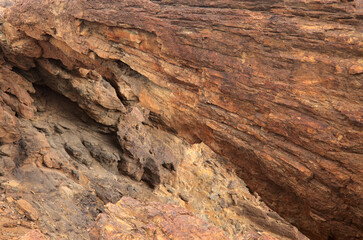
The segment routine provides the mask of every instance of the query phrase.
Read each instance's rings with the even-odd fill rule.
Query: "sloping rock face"
[[[241,178],[245,180],[251,190],[259,193],[267,204],[313,239],[358,239],[362,237],[362,195],[363,119],[362,96],[363,73],[362,48],[363,5],[360,0],[350,1],[331,0],[239,1],[153,0],[101,1],[71,0],[67,1],[21,1],[4,1],[4,16],[0,39],[6,66],[2,66],[2,79],[9,79],[15,72],[24,76],[29,80],[1,80],[1,101],[6,104],[0,108],[0,138],[2,142],[13,142],[20,139],[18,123],[12,111],[24,118],[33,118],[30,95],[33,91],[30,82],[46,85],[75,102],[95,121],[117,130],[122,152],[119,169],[136,179],[143,179],[153,186],[165,181],[155,174],[164,163],[165,169],[172,169],[168,155],[157,156],[170,151],[164,149],[155,151],[154,137],[141,138],[129,133],[143,125],[142,116],[129,107],[138,102],[149,111],[150,124],[182,137],[191,143],[203,142],[235,165]],[[68,153],[83,161],[77,149],[68,148]],[[146,144],[146,149],[137,147]]]
[[[197,226],[202,222],[214,229],[210,234],[217,233],[226,239],[260,239],[307,240],[297,229],[265,205],[257,194],[252,195],[244,183],[236,174],[232,166],[202,143],[191,145],[174,135],[160,129],[150,121],[147,110],[141,108],[136,105],[127,107],[128,111],[122,118],[117,129],[97,123],[86,115],[75,103],[43,86],[35,85],[31,108],[35,110],[31,119],[22,118],[19,113],[12,110],[9,105],[2,103],[16,123],[17,140],[10,139],[0,144],[0,239],[42,239],[43,234],[47,239],[88,239],[96,233],[88,231],[89,227],[97,225],[97,231],[104,234],[111,228],[119,228],[118,219],[130,218],[137,222],[148,222],[147,215],[128,213],[121,215],[119,211],[108,211],[108,206],[118,202],[121,197],[132,197],[135,205],[141,208],[152,208],[159,205],[167,208],[173,205],[172,209],[178,209],[175,213],[192,221],[184,223],[190,228],[185,228],[184,224],[174,225],[169,221],[169,231],[183,232],[183,239],[194,239],[194,236],[204,236],[203,229]],[[143,232],[143,224],[135,226],[131,232],[125,228],[123,234],[145,239],[136,232]],[[105,213],[97,219],[109,219],[102,223],[95,222],[99,213]],[[12,71],[12,74],[29,83],[26,79]],[[114,232],[103,237],[111,240]],[[14,102],[20,104],[19,99],[14,96]],[[10,95],[1,91],[4,96]]]
[[[125,197],[115,204],[107,204],[105,213],[100,214],[97,218],[95,223],[90,229],[90,236],[91,240],[101,240],[116,239],[120,240],[127,239],[135,239],[144,240],[159,239],[184,240],[191,239],[210,240],[224,240],[228,238],[221,230],[194,216],[190,212],[183,208],[173,205],[161,204],[157,202],[153,202],[146,204],[131,198]],[[236,238],[242,240],[278,240],[267,234],[247,231]]]
[[[91,230],[91,239],[97,240],[106,239],[164,239],[215,239],[220,240],[227,239],[227,236],[218,228],[209,225],[205,222],[193,216],[189,212],[182,208],[153,202],[149,204],[143,204],[131,198],[124,198],[115,205],[108,203],[106,213],[99,215],[96,221],[96,225]],[[134,229],[137,225],[137,230]]]

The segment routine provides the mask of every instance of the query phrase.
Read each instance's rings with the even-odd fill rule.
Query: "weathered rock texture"
[[[175,205],[160,204],[159,202],[153,202],[146,204],[131,198],[125,197],[115,204],[107,204],[105,213],[100,214],[97,218],[95,223],[90,229],[90,236],[91,240],[103,240],[116,239],[121,240],[126,239],[147,240],[152,239],[189,240],[224,240],[228,238],[221,230],[194,216],[189,211]],[[251,231],[246,231],[235,239],[242,240],[277,240],[276,238],[264,233],[258,233]]]
[[[104,204],[115,203],[123,196],[128,196],[141,201],[140,205],[148,206],[150,201],[163,206],[178,205],[180,211],[187,212],[190,218],[200,222],[205,222],[219,233],[223,231],[224,239],[240,239],[241,234],[245,239],[255,239],[262,236],[281,239],[307,240],[299,231],[266,206],[257,195],[253,196],[231,166],[227,165],[225,160],[213,152],[203,143],[191,145],[174,135],[156,128],[149,122],[146,110],[135,106],[130,107],[120,123],[125,126],[116,134],[116,129],[99,124],[90,119],[76,104],[45,87],[36,86],[32,107],[37,108],[31,120],[18,117],[14,117],[20,139],[11,143],[2,143],[0,147],[1,174],[0,179],[0,239],[18,239],[22,234],[24,239],[37,239],[40,230],[48,239],[90,239],[88,228],[105,209]],[[106,225],[98,226],[98,231],[104,232],[110,227],[117,228],[117,222],[111,220],[126,217],[111,211],[112,218]],[[203,236],[203,229],[197,228],[192,231],[186,231],[183,236],[193,238],[193,234]],[[128,214],[136,221],[147,221],[143,216]],[[170,225],[170,231],[181,231],[178,225]],[[144,231],[139,224],[135,229],[139,231]],[[198,227],[193,222],[189,222],[190,226]],[[123,135],[125,128],[129,134]],[[139,236],[136,232],[133,237]]]
[[[136,179],[143,179],[153,186],[161,182],[163,174],[155,176],[160,164],[172,169],[167,157],[159,159],[152,150],[153,137],[144,139],[129,135],[121,129],[137,129],[139,124],[128,124],[127,109],[138,101],[151,112],[149,124],[183,137],[191,143],[203,142],[233,163],[252,191],[258,192],[267,204],[313,239],[360,239],[363,213],[362,202],[363,111],[362,104],[363,42],[362,29],[363,5],[361,1],[320,0],[250,1],[218,0],[214,1],[180,0],[173,1],[131,0],[124,1],[102,0],[38,1],[21,0],[4,2],[4,18],[0,38],[4,59],[8,64],[2,67],[0,120],[0,138],[2,142],[11,142],[20,139],[14,112],[23,118],[33,118],[30,94],[34,92],[30,82],[46,85],[75,102],[94,120],[118,130],[118,138],[122,147],[120,169]],[[83,163],[83,159],[74,148],[66,151]],[[29,81],[18,80],[17,74],[25,76]],[[121,143],[129,138],[133,146]],[[147,149],[137,149],[146,142]],[[12,74],[15,81],[8,81]],[[136,164],[128,159],[137,159]],[[137,118],[138,114],[129,118]]]
[[[224,240],[228,237],[219,229],[191,215],[191,213],[180,207],[167,205],[154,202],[147,204],[143,204],[131,198],[124,198],[115,205],[111,204],[107,205],[106,213],[101,214],[97,217],[95,226],[90,231],[91,240],[124,239],[171,239],[175,240],[182,239],[209,239]]]

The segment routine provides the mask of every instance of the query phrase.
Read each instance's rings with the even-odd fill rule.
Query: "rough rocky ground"
[[[285,223],[279,219],[277,228],[274,214],[261,214],[240,202],[233,208],[222,209],[227,214],[215,214],[217,198],[212,187],[203,187],[211,192],[198,195],[211,197],[211,207],[205,209],[191,200],[183,190],[196,187],[181,178],[180,172],[191,177],[208,175],[198,171],[183,171],[183,164],[195,161],[197,168],[211,172],[207,164],[202,164],[204,157],[193,152],[213,151],[229,162],[255,195],[259,194],[267,204],[313,239],[362,239],[362,132],[362,38],[362,1],[321,0],[251,1],[137,0],[115,1],[111,0],[93,1],[81,0],[57,1],[1,0],[0,131],[1,154],[0,169],[5,182],[9,180],[34,182],[28,188],[34,188],[47,179],[51,180],[45,194],[55,199],[64,199],[70,207],[64,214],[76,215],[72,192],[86,194],[82,184],[89,183],[92,194],[80,199],[88,199],[98,210],[99,202],[91,196],[96,196],[104,203],[119,198],[126,193],[107,190],[122,188],[116,183],[102,180],[94,174],[111,178],[110,172],[129,176],[132,181],[145,183],[145,189],[153,189],[152,197],[158,192],[165,197],[170,194],[194,213],[205,217],[231,234],[238,226],[233,219],[230,224],[225,219],[237,211],[239,216],[246,214],[257,224],[285,236],[293,235],[290,227],[280,233]],[[62,125],[60,110],[51,118],[52,109],[45,108],[46,97],[41,97],[42,91],[50,94],[50,89],[74,102],[82,111],[75,120]],[[70,184],[60,188],[62,194],[52,193],[60,180]],[[227,193],[218,193],[226,202],[230,201]],[[84,234],[76,231],[61,230],[69,234]],[[74,112],[75,104],[64,112]],[[186,156],[200,159],[184,161]],[[58,229],[71,228],[66,224]],[[88,218],[79,221],[87,224]],[[225,169],[233,169],[227,164]],[[174,186],[174,190],[164,184]]]
[[[170,219],[168,223],[172,231],[184,231],[184,236],[175,235],[166,239],[199,239],[192,234],[206,240],[203,233],[221,239],[239,239],[245,234],[257,237],[265,235],[272,239],[305,239],[298,231],[266,206],[262,201],[251,194],[241,179],[236,176],[233,167],[203,144],[190,145],[174,135],[153,127],[140,108],[133,107],[129,114],[137,113],[143,124],[134,118],[125,119],[126,138],[119,138],[124,135],[112,128],[97,123],[87,115],[75,103],[43,86],[35,86],[32,96],[32,105],[35,109],[34,116],[29,120],[18,118],[20,139],[13,143],[3,143],[0,147],[0,160],[2,164],[2,175],[0,179],[1,199],[0,222],[0,239],[17,239],[33,229],[38,229],[48,239],[89,239],[89,229],[95,222],[100,213],[111,215],[113,220],[126,217],[141,221],[149,221],[147,216],[119,215],[120,211],[113,211],[107,203],[116,204],[123,196],[135,198],[126,200],[138,205],[141,200],[147,208],[149,203],[157,204],[173,204],[180,207],[174,213],[186,212],[190,223],[181,225],[183,230]],[[145,151],[168,156],[169,162],[140,162]],[[128,232],[129,227],[120,232],[126,236],[131,235],[137,239],[147,239],[146,235],[139,237],[134,231]],[[199,220],[216,230],[207,231],[199,228]],[[18,204],[26,200],[27,210],[22,210]],[[105,231],[106,227],[100,224],[99,231]],[[131,131],[131,124],[139,131]],[[127,151],[127,159],[123,159],[124,151]],[[134,224],[141,231],[145,228]],[[165,157],[159,156],[158,160],[165,160]],[[114,239],[109,236],[101,239]]]

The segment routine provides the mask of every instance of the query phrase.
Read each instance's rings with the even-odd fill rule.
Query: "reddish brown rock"
[[[84,69],[94,70],[116,88],[121,99],[129,104],[137,99],[150,110],[160,115],[163,123],[191,142],[203,142],[235,164],[241,176],[253,191],[257,191],[268,204],[314,239],[358,239],[362,237],[362,156],[363,152],[362,65],[362,4],[360,0],[348,1],[305,1],[301,0],[281,1],[198,1],[194,0],[162,1],[111,1],[72,0],[65,3],[52,0],[40,2],[21,0],[5,12],[5,25],[2,30],[6,38],[14,40],[2,43],[7,60],[20,69],[34,69],[41,78],[54,80],[45,83],[65,95],[71,90],[79,94],[73,99],[93,118],[108,125],[116,126],[116,118],[122,110],[117,103],[110,108],[103,106],[98,94],[91,102],[83,103],[85,92],[75,86],[74,81],[88,84]],[[37,43],[43,49],[40,57],[38,47],[30,54],[27,49]],[[19,38],[24,38],[24,47],[18,46]],[[68,88],[57,90],[57,83]]]
[[[33,117],[34,111],[32,105],[33,100],[28,93],[34,93],[34,89],[31,83],[27,81],[21,76],[12,71],[10,65],[0,64],[0,143],[11,143],[20,139],[19,128],[19,124],[15,114],[28,119]]]
[[[34,103],[37,108],[43,110],[36,112],[32,120],[18,118],[21,140],[0,146],[0,209],[4,209],[0,214],[0,239],[6,239],[10,236],[21,236],[31,228],[38,228],[51,239],[88,239],[87,228],[104,208],[103,205],[110,202],[115,203],[123,196],[131,196],[146,203],[155,201],[167,204],[173,203],[185,208],[196,216],[220,228],[231,240],[245,231],[264,231],[278,238],[296,240],[306,240],[300,236],[299,231],[266,206],[257,195],[253,196],[246,187],[245,183],[236,174],[232,166],[202,143],[192,145],[188,144],[173,133],[169,133],[157,128],[162,126],[155,114],[149,115],[147,110],[136,106],[126,106],[130,112],[123,116],[123,122],[119,124],[119,139],[116,139],[116,133],[105,126],[85,118],[84,112],[74,103],[47,88],[36,86],[37,92]],[[16,211],[16,203],[15,199],[23,199],[34,206],[40,215],[36,222],[25,218],[23,211]],[[121,174],[132,175],[132,170],[124,168],[126,157],[129,164],[134,163],[142,179],[132,179]],[[4,168],[11,161],[13,166]]]
[[[38,212],[30,203],[23,199],[21,199],[16,202],[17,206],[19,212],[23,214],[29,219],[34,221],[38,220],[39,216],[39,214]]]
[[[242,234],[238,238],[238,240],[279,240],[273,237],[263,233],[258,233],[253,231],[249,231]]]
[[[0,66],[0,101],[8,105],[11,109],[22,117],[29,119],[33,117],[34,113],[33,114],[32,104],[33,100],[29,94],[35,92],[35,91],[31,83],[25,79],[20,75],[12,71],[10,66],[2,65],[4,66]],[[12,79],[12,81],[8,81],[8,79]]]
[[[30,231],[26,234],[19,239],[21,240],[46,240],[45,236],[38,230],[32,230]]]
[[[3,143],[11,143],[19,139],[20,135],[17,129],[18,127],[17,119],[10,113],[7,111],[0,105],[0,142]]]
[[[207,239],[224,240],[228,239],[221,230],[192,215],[189,211],[180,207],[153,202],[145,204],[131,198],[124,197],[116,204],[108,204],[105,212],[99,215],[94,225],[90,230],[90,238],[95,240],[122,239],[170,239],[175,240],[198,239],[209,240]]]
[[[95,120],[103,124],[111,126],[116,126],[119,118],[122,112],[125,112],[125,108],[118,97],[115,90],[110,83],[104,80],[101,75],[94,71],[91,71],[83,77],[80,77],[76,74],[69,74],[56,64],[46,60],[42,59],[37,61],[37,63],[41,71],[47,72],[47,76],[44,80],[49,87],[62,94],[71,100],[78,103],[79,106],[83,109]],[[83,74],[81,72],[77,74]]]

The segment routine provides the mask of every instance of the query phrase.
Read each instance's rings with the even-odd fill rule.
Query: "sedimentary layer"
[[[1,88],[3,101],[0,129],[0,141],[10,143],[20,139],[14,112],[20,117],[31,119],[34,114],[29,93],[35,92],[31,83],[45,85],[75,102],[94,120],[115,130],[124,155],[120,170],[139,180],[143,179],[154,187],[164,180],[153,174],[159,164],[168,163],[169,156],[155,157],[153,150],[154,137],[147,137],[145,149],[135,148],[143,142],[132,132],[136,121],[143,122],[142,115],[129,106],[137,103],[150,112],[151,123],[169,133],[182,137],[191,144],[202,142],[235,165],[240,177],[246,182],[252,192],[257,192],[267,204],[313,239],[358,239],[362,237],[362,187],[363,119],[362,96],[363,69],[362,52],[363,41],[362,28],[363,6],[361,1],[304,1],[300,0],[278,1],[222,1],[164,0],[90,1],[82,0],[37,2],[28,0],[5,1],[0,38],[5,65],[2,69]],[[122,145],[122,139],[131,139],[132,145]],[[145,159],[136,165],[129,159]],[[25,77],[27,82],[16,76],[12,77],[15,73]],[[68,152],[78,155],[69,147]]]

